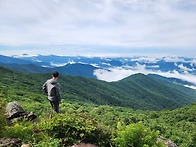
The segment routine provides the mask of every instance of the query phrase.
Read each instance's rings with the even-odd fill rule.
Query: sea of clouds
[[[175,78],[192,83],[194,84],[192,85],[196,85],[196,75],[189,73],[189,71],[191,71],[195,70],[196,62],[196,60],[194,59],[187,61],[181,58],[175,57],[177,58],[165,57],[164,60],[166,62],[174,62],[175,66],[176,66],[181,70],[183,70],[183,72],[180,72],[176,70],[172,70],[165,72],[158,69],[159,65],[154,65],[150,67],[145,64],[140,64],[141,62],[144,63],[157,63],[162,58],[153,58],[145,57],[141,57],[136,59],[130,59],[133,61],[138,61],[136,64],[136,66],[127,66],[117,67],[113,67],[106,69],[98,69],[94,71],[94,75],[100,80],[103,80],[108,82],[112,82],[121,80],[125,78],[134,74],[141,73],[146,74],[144,75],[152,74],[156,74],[169,78]],[[193,68],[189,68],[183,65],[183,63],[187,63],[189,62],[192,67]],[[191,88],[196,89],[196,86],[194,86],[184,85]]]

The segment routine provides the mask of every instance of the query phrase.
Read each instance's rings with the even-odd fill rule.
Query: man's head
[[[56,71],[54,71],[52,75],[52,77],[56,78],[56,80],[59,76],[59,73]]]

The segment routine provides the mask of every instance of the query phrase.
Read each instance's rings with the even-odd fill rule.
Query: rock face
[[[12,147],[16,147],[20,145],[21,145],[21,141],[17,140],[19,139],[13,138],[0,138],[0,146],[3,147],[9,147],[7,146]]]
[[[11,120],[13,118],[19,117],[24,114],[26,113],[22,108],[17,102],[12,102],[8,103],[6,107],[7,114]]]
[[[16,102],[10,102],[12,103],[8,103],[6,107],[7,117],[8,115],[8,120],[12,121],[11,122],[16,119],[17,120],[25,119],[30,120],[32,120],[36,118],[37,117],[33,112],[27,113],[26,113],[20,105]]]
[[[170,140],[164,140],[163,137],[159,136],[158,140],[156,141],[164,142],[167,147],[179,147],[177,145]]]

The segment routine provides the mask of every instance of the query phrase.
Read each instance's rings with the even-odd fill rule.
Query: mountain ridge
[[[47,67],[41,67],[34,64],[28,64],[8,63],[0,63],[0,65],[11,69],[23,72],[32,73],[50,73],[54,71],[58,71],[60,74],[64,75],[81,76],[88,78],[95,78],[97,77],[93,74],[94,72],[97,68],[91,65],[83,64],[82,63],[68,64],[64,66],[60,67],[55,67],[51,68]]]
[[[147,74],[158,74],[169,78],[175,82],[179,83],[183,85],[186,85],[192,88],[196,88],[196,80],[191,80],[196,78],[196,58],[180,57],[172,57],[168,56],[164,57],[137,56],[129,57],[95,57],[73,56],[61,56],[51,55],[45,56],[41,55],[31,56],[25,54],[21,56],[10,56],[12,57],[4,56],[0,55],[0,62],[2,66],[8,67],[12,67],[12,69],[16,69],[20,71],[24,71],[18,67],[13,67],[13,65],[9,65],[5,66],[6,65],[2,63],[10,64],[14,63],[23,64],[34,64],[41,67],[46,67],[51,68],[62,67],[68,64],[74,64],[78,63],[83,64],[87,66],[90,65],[100,70],[90,70],[91,73],[86,72],[86,76],[83,74],[77,73],[77,75],[87,77],[89,73],[90,77],[96,78],[101,80],[110,81],[116,81],[120,80],[124,78],[128,75],[127,73],[133,74],[141,72]],[[29,71],[34,71],[34,69],[29,66]],[[120,74],[120,76],[115,76],[116,74]],[[72,69],[72,71],[77,70],[78,69]],[[109,76],[111,78],[106,78]],[[40,71],[38,70],[36,73]]]
[[[115,82],[107,82],[90,78],[86,78],[79,76],[72,76],[68,75],[64,76],[62,75],[58,80],[61,86],[62,97],[66,99],[66,101],[74,101],[92,103],[99,105],[107,105],[127,107],[136,109],[149,110],[154,110],[173,109],[181,107],[185,105],[188,105],[196,101],[189,96],[187,96],[187,100],[182,99],[183,96],[178,93],[174,93],[173,96],[178,98],[177,100],[171,97],[166,96],[161,93],[150,90],[150,88],[146,88],[141,84],[137,82],[137,78],[141,79],[143,77],[149,79],[153,83],[158,83],[151,78],[145,75],[141,74],[130,76],[128,80],[126,79],[121,81]],[[29,95],[30,91],[36,91],[35,93],[41,93],[41,86],[47,79],[51,77],[50,73],[37,74],[33,73],[27,73],[11,70],[0,66],[1,83],[0,91],[10,91],[11,93],[15,91],[19,93],[15,100],[19,98],[24,99],[25,94]],[[167,90],[167,85],[163,87]],[[162,86],[160,83],[157,87]],[[42,97],[37,101],[41,101]],[[130,81],[129,80],[130,78],[134,78]]]

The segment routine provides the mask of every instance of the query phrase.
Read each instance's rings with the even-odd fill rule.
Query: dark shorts
[[[59,113],[59,101],[51,101],[49,100],[53,110],[58,113]]]

